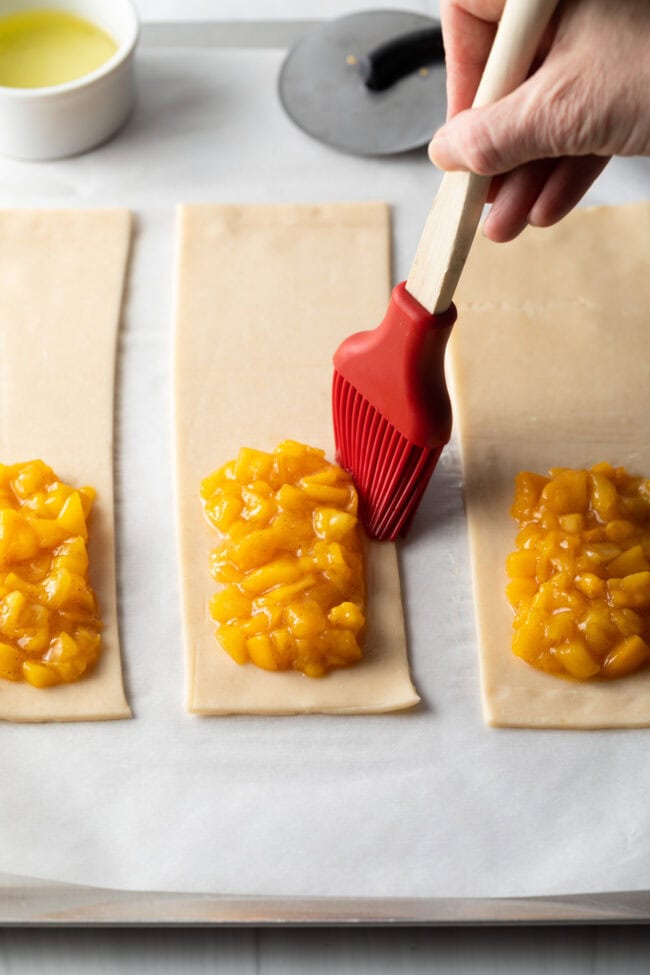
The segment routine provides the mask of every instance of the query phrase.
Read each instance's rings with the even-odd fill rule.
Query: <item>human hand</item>
[[[518,235],[527,224],[546,227],[558,221],[574,207],[613,155],[650,155],[650,0],[562,0],[540,51],[541,64],[524,83],[499,101],[478,109],[470,109],[496,30],[505,0],[441,0],[441,16],[447,67],[448,120],[432,140],[428,151],[433,162],[444,170],[468,170],[493,177],[489,199],[493,204],[484,226],[484,233],[493,241],[507,241]]]

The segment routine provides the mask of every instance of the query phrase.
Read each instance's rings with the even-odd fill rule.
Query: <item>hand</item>
[[[441,15],[447,67],[448,119],[430,143],[429,156],[443,170],[467,170],[493,177],[489,199],[493,204],[484,226],[484,233],[494,241],[507,241],[518,235],[527,224],[543,227],[557,222],[576,205],[613,155],[650,155],[650,0],[562,0],[540,51],[540,66],[513,93],[486,107],[470,109],[496,30],[505,0],[441,0]]]

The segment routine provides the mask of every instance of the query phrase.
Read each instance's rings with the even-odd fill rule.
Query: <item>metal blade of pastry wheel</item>
[[[352,14],[311,27],[290,51],[281,68],[278,86],[281,103],[292,121],[310,135],[329,146],[356,155],[387,155],[415,149],[428,143],[435,129],[444,122],[446,111],[444,55],[440,27],[437,21],[422,15],[406,11],[382,10]]]

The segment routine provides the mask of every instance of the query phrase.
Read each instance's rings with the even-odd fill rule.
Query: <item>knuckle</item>
[[[572,70],[553,79],[547,87],[538,89],[536,97],[530,106],[530,125],[541,148],[550,156],[575,155],[589,151],[591,138],[593,134],[592,125],[593,113],[585,102],[585,86],[577,66]]]
[[[502,154],[494,138],[494,134],[488,120],[478,111],[471,119],[471,123],[466,126],[460,136],[463,146],[463,154],[471,171],[479,175],[493,175],[504,171],[503,159]]]

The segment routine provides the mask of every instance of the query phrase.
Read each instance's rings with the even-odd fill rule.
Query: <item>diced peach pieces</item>
[[[221,646],[238,664],[252,663],[265,671],[297,670],[311,677],[322,677],[333,669],[350,666],[361,658],[361,640],[365,626],[363,558],[360,530],[357,521],[357,494],[349,474],[325,459],[324,451],[286,440],[272,454],[242,447],[237,458],[202,480],[201,493],[205,515],[222,537],[219,545],[210,555],[211,576],[222,586],[210,600],[210,614],[218,624],[217,636]]]
[[[588,470],[552,469],[547,477],[526,471],[517,475],[512,515],[520,523],[515,549],[505,561],[509,580],[505,594],[515,610],[513,652],[533,666],[550,673],[579,680],[621,678],[645,666],[650,658],[650,480],[630,475],[624,468],[601,463]]]
[[[13,681],[25,681],[40,689],[75,680],[96,662],[99,654],[101,625],[95,595],[88,582],[87,523],[95,494],[92,488],[75,489],[59,480],[52,470],[39,459],[25,463],[0,466],[0,678]]]

